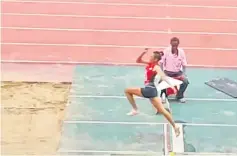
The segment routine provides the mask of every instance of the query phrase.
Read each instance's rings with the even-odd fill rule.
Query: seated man
[[[165,49],[164,52],[164,57],[163,55],[162,60],[160,63],[166,75],[175,79],[181,80],[183,82],[178,90],[175,98],[181,102],[185,102],[184,95],[185,90],[186,90],[189,83],[189,82],[186,76],[185,75],[186,67],[187,63],[186,58],[184,51],[180,48],[178,48],[179,44],[179,40],[177,37],[173,37],[170,42],[171,46]],[[169,89],[167,90],[169,91]],[[167,93],[169,94],[171,93]]]

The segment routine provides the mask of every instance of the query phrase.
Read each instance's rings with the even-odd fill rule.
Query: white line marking
[[[71,44],[53,43],[28,43],[20,42],[22,43],[12,42],[3,42],[2,45],[16,45],[33,46],[58,46],[81,47],[96,47],[113,48],[147,48],[147,46],[143,46],[129,45],[128,46],[122,45],[118,45],[96,44]],[[237,48],[212,48],[194,47],[182,47],[183,49],[188,50],[210,50],[227,51],[237,51]],[[160,48],[165,48],[168,46],[149,46],[149,48],[155,49]]]
[[[110,99],[112,98],[117,99],[126,99],[126,97],[124,96],[113,96],[97,95],[71,95],[68,97],[75,98],[100,98],[105,99],[103,98]],[[186,98],[187,100],[192,101],[212,101],[227,102],[237,102],[237,99],[226,99],[210,98]],[[168,102],[167,104],[168,108],[170,108],[170,104]],[[144,98],[138,97],[135,98],[142,99]],[[171,100],[173,99],[171,98],[170,98]],[[73,89],[73,84],[72,87]]]
[[[182,125],[191,126],[202,126],[215,127],[237,127],[237,125],[235,124],[203,124],[189,123],[182,123]]]
[[[8,29],[23,30],[37,30],[54,31],[70,31],[87,32],[103,32],[120,33],[145,33],[162,34],[178,34],[195,35],[224,35],[233,36],[237,36],[237,33],[231,33],[233,32],[228,33],[216,32],[185,32],[173,31],[171,32],[170,30],[166,31],[162,31],[156,30],[158,31],[152,30],[131,30],[107,29],[82,29],[64,28],[49,28],[41,27],[43,28],[35,27],[2,27],[2,29]],[[3,31],[5,30],[1,30]]]
[[[218,9],[236,9],[237,7],[237,6],[217,6],[199,5],[181,5],[163,4],[155,4],[137,3],[118,3],[94,2],[89,2],[71,1],[46,1],[28,0],[1,0],[4,2],[14,2],[31,3],[45,3],[62,4],[78,4],[95,5],[102,5],[119,6],[140,6],[157,7],[175,7],[192,8],[201,8]]]
[[[168,123],[149,122],[121,122],[117,121],[119,122],[113,121],[93,121],[87,120],[89,121],[75,120],[65,120],[64,123],[71,124],[111,124],[128,125],[167,125]],[[237,127],[237,125],[235,124],[203,124],[199,123],[201,124],[193,123],[181,123],[182,125],[191,126],[202,126],[219,127]]]
[[[93,65],[113,65],[130,66],[143,66],[143,65],[135,63],[125,63],[109,62],[105,62],[107,63],[101,62],[89,62],[73,61],[44,61],[28,60],[1,60],[1,63],[27,63],[44,64],[63,64],[76,65],[80,64]],[[202,65],[188,64],[188,67],[198,67],[215,68],[228,68],[226,69],[233,68],[237,68],[237,66],[220,66],[206,65]]]
[[[168,141],[169,143],[168,139],[170,139],[168,136],[167,131],[168,133],[168,128],[167,130],[168,126],[166,125],[163,126],[163,132],[164,130],[163,134],[164,132],[164,154],[165,156],[168,155],[169,151],[168,146]]]
[[[72,120],[65,120],[64,123],[71,124],[79,123],[88,124],[113,124],[128,125],[163,125],[168,123],[149,122],[121,122],[117,121],[119,122],[107,121],[88,121]]]
[[[199,156],[203,155],[210,156],[237,156],[237,153],[220,153],[212,152],[214,153],[210,152],[205,152],[201,153],[197,152],[186,152],[182,153],[176,153],[175,156],[182,156],[186,155],[195,156]]]
[[[159,152],[145,151],[109,151],[103,150],[105,151],[95,150],[60,150],[57,152],[62,153],[68,153],[66,154],[71,153],[97,153],[104,154],[102,153],[113,154],[119,154],[124,155],[126,154],[131,155],[135,154],[133,155],[143,155],[143,156],[148,154],[151,155],[149,154],[154,154],[154,156],[156,155],[156,156],[161,154],[163,152]]]
[[[27,60],[1,60],[1,63],[33,63],[48,64],[70,64],[74,65],[81,64],[94,64],[109,65],[127,65],[142,66],[141,64],[131,63],[116,63],[112,62],[104,63],[92,62],[88,62],[72,61],[43,61]]]
[[[127,16],[97,16],[83,15],[65,14],[36,14],[18,13],[2,13],[3,17],[5,15],[22,16],[41,16],[58,17],[68,17],[85,18],[98,18],[115,19],[135,19],[152,20],[173,20],[190,21],[209,21],[226,22],[237,22],[237,19],[220,19],[214,18],[216,19],[210,18],[184,18],[166,17],[151,17]]]

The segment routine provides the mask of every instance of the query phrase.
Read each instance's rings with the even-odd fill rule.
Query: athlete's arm
[[[141,63],[146,64],[150,63],[147,61],[145,61],[142,59],[144,55],[148,52],[148,48],[146,48],[144,52],[137,58],[136,63]]]
[[[170,86],[174,91],[175,89],[173,85],[170,81],[169,79],[162,70],[160,66],[156,65],[154,69],[161,78],[161,80],[166,81]]]

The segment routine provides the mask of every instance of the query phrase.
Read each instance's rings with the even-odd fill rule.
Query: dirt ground
[[[16,82],[2,82],[1,87],[2,91],[1,100],[1,105],[2,109],[1,116],[1,134],[1,144],[2,148],[1,151],[1,155],[13,155],[18,154],[23,155],[50,155],[55,154],[57,149],[60,138],[62,121],[65,114],[64,110],[67,103],[70,88],[70,84],[56,83],[38,83]]]

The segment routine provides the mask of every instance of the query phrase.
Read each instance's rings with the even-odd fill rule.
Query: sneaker
[[[180,99],[178,99],[179,102],[184,103],[187,101],[183,98]]]
[[[134,116],[138,114],[138,111],[133,109],[128,113],[126,114],[129,116]]]

